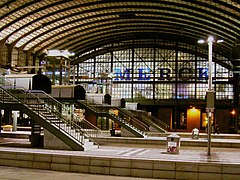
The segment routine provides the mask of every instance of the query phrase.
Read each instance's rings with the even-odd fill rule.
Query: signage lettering
[[[201,79],[205,77],[208,78],[208,68],[198,68],[199,74],[199,78],[201,78]]]
[[[124,69],[126,70],[122,73],[121,69],[117,68],[113,69],[115,70],[115,77],[117,78],[113,79],[117,81],[120,80],[131,80],[130,75],[130,71],[133,69],[129,68],[130,69]]]
[[[131,68],[127,68],[122,72],[120,68],[116,68],[114,69],[115,79],[113,80],[117,81],[122,80],[132,80],[131,73],[132,73],[132,69]],[[149,68],[138,68],[138,80],[144,80],[142,81],[150,80],[151,74],[151,69]],[[194,74],[194,70],[195,69],[183,67],[185,68],[180,68],[178,71],[178,77],[184,79],[192,77]],[[164,80],[171,77],[171,69],[167,68],[159,68],[156,70],[160,72],[158,74],[156,71],[157,76],[161,76],[157,78],[159,79],[157,80]],[[208,78],[208,68],[197,68],[197,78],[200,79]]]
[[[159,80],[164,80],[165,78],[169,78],[170,76],[170,74],[171,70],[167,68],[159,68],[160,74],[160,76]]]
[[[139,68],[138,71],[139,73],[138,80],[150,80],[150,68]]]

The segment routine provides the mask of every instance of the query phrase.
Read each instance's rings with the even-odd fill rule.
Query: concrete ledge
[[[167,144],[166,139],[166,137],[158,138],[140,138],[120,137],[99,137],[97,138],[93,138],[101,145],[106,145],[123,144],[124,146],[131,145],[140,145],[149,146],[153,147],[164,146]],[[233,140],[225,139],[226,140],[220,139],[212,139],[211,142],[211,146],[214,147],[234,148],[240,148],[240,140],[237,140],[235,143]],[[187,146],[194,147],[207,147],[207,139],[198,139],[184,138],[180,138],[181,146],[184,146],[189,147]]]
[[[182,138],[192,138],[192,133],[178,132],[169,132],[165,133],[155,132],[148,132],[148,137],[164,137],[168,136],[172,133],[176,133]],[[230,134],[224,133],[216,134],[212,133],[211,135],[212,139],[240,139],[240,134]],[[206,139],[208,135],[206,134],[208,133],[199,133],[199,138],[202,139]]]
[[[222,163],[206,162],[202,163],[197,161],[196,162],[168,160],[146,159],[121,157],[100,157],[91,155],[91,157],[84,155],[77,155],[72,153],[64,155],[57,151],[56,152],[52,151],[36,152],[31,152],[31,149],[27,149],[28,152],[19,151],[15,148],[12,152],[10,149],[6,150],[0,150],[0,165],[8,166],[23,167],[38,169],[52,170],[72,172],[87,173],[107,175],[125,176],[150,178],[183,179],[234,179],[239,178],[240,174],[239,170],[240,164],[228,163]]]

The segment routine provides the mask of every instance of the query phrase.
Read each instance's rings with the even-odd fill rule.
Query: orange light
[[[233,115],[235,115],[236,111],[235,113],[235,110],[232,110],[231,113]]]
[[[198,111],[199,110],[194,107],[193,106],[190,110],[189,108],[189,115],[193,115],[197,113]]]
[[[196,112],[196,108],[194,107],[193,107],[190,109],[192,113],[195,113]]]

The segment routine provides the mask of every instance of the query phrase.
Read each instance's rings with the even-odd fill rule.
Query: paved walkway
[[[31,152],[43,152],[57,154],[93,156],[108,157],[133,158],[150,159],[165,160],[163,159],[170,160],[180,161],[199,162],[239,163],[240,165],[240,148],[231,148],[215,147],[211,147],[211,157],[207,156],[207,144],[206,142],[206,147],[180,146],[180,154],[170,154],[166,153],[166,146],[162,145],[135,144],[128,143],[127,144],[115,144],[100,146],[100,148],[88,151],[65,151],[57,150],[35,149],[31,149]],[[0,150],[14,151],[14,148],[10,146],[18,147],[17,150],[24,152],[29,150],[30,143],[28,139],[6,138],[0,138]],[[221,134],[218,138],[212,138],[211,142],[222,142],[235,143],[240,144],[240,138],[237,137],[240,135],[222,134],[226,138],[221,138]],[[184,136],[180,141],[208,142],[206,138],[201,138],[197,140],[194,140],[188,137],[184,138]],[[148,137],[146,138],[141,138],[143,140],[166,140],[166,137]],[[140,138],[130,138],[133,141]],[[109,137],[114,140],[115,137]],[[186,135],[186,133],[182,135]],[[189,132],[187,135],[189,136]]]
[[[221,179],[235,178],[239,176],[239,172],[240,156],[240,148],[225,148],[221,147],[221,142],[219,147],[211,147],[211,156],[207,156],[207,147],[191,146],[181,146],[179,154],[168,154],[166,151],[166,147],[165,143],[152,145],[153,144],[146,144],[149,142],[145,140],[166,140],[166,137],[150,137],[141,139],[144,143],[129,143],[109,144],[100,146],[100,148],[87,151],[76,151],[58,150],[36,149],[29,148],[29,139],[4,138],[0,138],[0,151],[5,152],[24,153],[60,155],[66,157],[74,156],[79,157],[86,157],[90,159],[95,159],[97,158],[111,162],[111,159],[118,159],[123,163],[125,160],[137,163],[140,162],[142,167],[142,162],[149,162],[149,160],[153,162],[165,161],[179,163],[179,166],[183,162],[187,164],[195,163],[203,168],[207,162],[211,164],[208,166],[218,166],[222,169],[228,167],[227,169],[231,168],[235,163],[235,169],[231,170],[234,174],[226,178],[223,178],[228,175],[225,174],[221,176],[218,172],[217,176]],[[141,178],[122,177],[116,176],[100,175],[73,173],[62,172],[42,170],[32,169],[12,168],[2,166],[4,167],[0,167],[0,179],[21,180],[35,179],[46,180],[51,179],[55,180],[68,179],[74,180],[75,179],[84,179],[88,180],[95,179],[103,180],[114,179],[119,180],[128,179],[143,179]],[[234,137],[223,135],[227,138],[220,138],[212,139],[212,141],[225,142],[235,142],[239,145],[240,141],[237,135]],[[206,138],[201,138],[197,140],[193,140],[187,136],[180,139],[186,141],[206,141]],[[175,177],[181,177],[184,170],[176,172]],[[195,173],[199,178],[202,177],[201,171]],[[140,138],[129,138],[131,142],[135,141]],[[113,137],[108,137],[111,139],[116,141],[117,138]],[[192,177],[191,173],[188,177]],[[201,179],[204,179],[208,174]],[[119,138],[123,140],[125,138]],[[145,177],[151,177],[150,175]]]
[[[180,147],[180,154],[167,154],[165,146],[159,146],[159,148],[153,147],[154,148],[148,147],[144,147],[141,145],[130,145],[127,147],[123,147],[121,144],[117,145],[117,144],[113,146],[100,146],[100,148],[87,151],[78,151],[56,150],[38,149],[15,147],[0,147],[0,151],[23,152],[39,153],[50,154],[55,154],[72,156],[77,155],[75,156],[103,157],[108,158],[115,157],[113,158],[133,159],[137,159],[166,160],[170,160],[182,162],[207,162],[228,163],[233,163],[240,164],[240,149],[236,148],[227,148],[211,147],[211,156],[207,156],[207,147]]]
[[[44,170],[32,169],[11,167],[1,166],[0,167],[0,179],[3,180],[114,180],[150,180],[150,178],[141,178],[127,177],[111,176],[101,175],[85,174],[79,173],[63,172]]]
[[[130,160],[133,163],[141,163],[137,166],[149,166],[150,161],[154,164],[154,162],[169,162],[178,163],[175,168],[179,170],[179,167],[184,168],[191,168],[191,165],[198,168],[196,169],[205,168],[206,163],[210,163],[207,167],[213,169],[215,166],[223,171],[229,171],[236,174],[218,174],[210,178],[227,180],[230,179],[239,179],[240,149],[236,148],[211,148],[211,156],[207,156],[207,148],[203,147],[181,147],[179,154],[170,154],[166,153],[166,148],[162,146],[158,148],[144,148],[139,145],[135,145],[131,147],[115,146],[102,146],[97,149],[86,151],[77,151],[55,150],[24,148],[8,147],[0,147],[1,152],[3,157],[5,153],[13,152],[16,153],[17,157],[26,153],[37,154],[54,155],[54,157],[70,157],[85,158],[87,157],[92,160],[101,159],[102,162],[109,161],[111,165],[112,160],[116,161],[117,160],[120,164]],[[62,180],[68,180],[66,179],[75,180],[81,179],[88,180],[113,180],[111,179],[120,180],[146,180],[152,178],[138,178],[104,175],[86,174],[66,172],[61,172],[45,170],[15,168],[0,166],[0,179],[11,180]],[[178,172],[172,177],[180,177],[188,179],[206,179],[209,175],[202,176],[198,171],[194,174],[186,174],[184,169],[180,172]],[[151,170],[142,170],[147,172]],[[119,171],[122,169],[119,166]],[[174,174],[174,171],[169,173]],[[144,174],[139,176],[144,177]],[[199,165],[195,165],[194,163]]]

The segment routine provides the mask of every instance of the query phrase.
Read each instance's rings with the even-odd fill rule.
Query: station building
[[[0,147],[0,165],[40,169],[132,177],[139,177],[165,179],[239,179],[240,156],[239,125],[240,22],[240,0],[139,0],[116,1],[112,0],[43,0],[39,1],[23,0],[0,0],[0,126],[0,144],[9,146],[17,142],[6,142],[10,136],[26,137],[28,148],[18,148],[24,144],[18,143],[18,147]],[[211,155],[211,136],[215,138],[212,145],[215,149]],[[205,148],[208,142],[207,154]]]
[[[211,72],[211,82],[214,93],[214,106],[211,114],[213,127],[219,127],[219,131],[223,133],[239,133],[239,60],[240,56],[239,43],[239,2],[234,0],[222,1],[210,1],[200,0],[192,2],[186,1],[170,0],[172,1],[120,1],[88,1],[84,2],[76,1],[67,2],[57,1],[42,1],[38,2],[26,1],[5,1],[1,2],[0,56],[1,74],[6,77],[13,74],[19,77],[23,74],[35,74],[40,73],[51,79],[52,89],[65,86],[80,86],[84,88],[87,94],[109,94],[112,99],[123,99],[128,103],[138,104],[136,110],[145,110],[168,125],[168,131],[176,131],[191,132],[195,127],[204,133],[208,122],[206,110],[206,92],[209,87],[209,77]],[[93,118],[85,114],[94,125],[107,130],[111,128],[107,119],[97,117]],[[58,93],[56,97],[64,103],[69,103],[74,96],[66,89],[62,95]],[[210,55],[208,36],[214,37]],[[210,56],[212,58],[211,71],[209,61]],[[199,39],[206,41],[202,44],[198,43]],[[27,89],[33,87],[27,82]],[[224,42],[218,43],[219,39]]]

